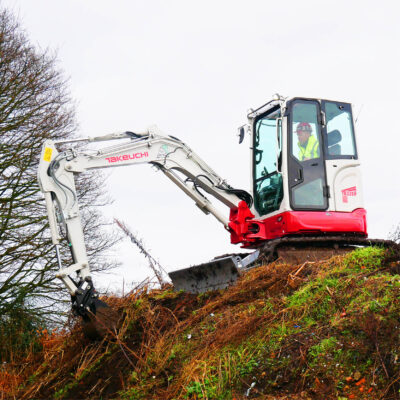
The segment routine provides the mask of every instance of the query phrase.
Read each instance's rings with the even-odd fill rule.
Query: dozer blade
[[[171,272],[168,274],[171,279],[175,289],[193,293],[200,293],[213,290],[223,289],[234,283],[237,279],[241,270],[258,258],[259,252],[257,251],[243,259],[239,256],[227,256],[215,259],[209,262],[199,265]]]

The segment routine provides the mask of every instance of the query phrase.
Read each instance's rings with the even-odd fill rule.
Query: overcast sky
[[[399,182],[400,116],[400,1],[355,1],[267,1],[113,0],[2,0],[1,4],[15,11],[32,42],[43,48],[57,49],[60,67],[70,79],[71,94],[76,101],[80,135],[91,136],[124,130],[139,130],[155,123],[166,133],[182,139],[234,187],[250,190],[249,140],[238,146],[237,127],[246,122],[246,111],[267,102],[276,91],[285,96],[303,96],[345,101],[353,104],[358,121],[356,127],[363,176],[365,204],[368,214],[369,237],[384,238],[400,223],[400,186]],[[212,216],[206,216],[161,173],[143,165],[114,170],[107,183],[115,202],[105,213],[123,220],[140,236],[166,269],[171,270],[206,261],[215,256],[241,249],[229,244],[229,235]],[[107,279],[120,287],[124,276],[126,287],[150,274],[146,262],[134,246],[125,240],[116,254],[125,266]]]

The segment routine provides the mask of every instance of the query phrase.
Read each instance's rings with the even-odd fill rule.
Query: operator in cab
[[[298,139],[298,143],[299,151],[298,159],[301,161],[305,161],[319,157],[319,144],[318,140],[312,133],[312,129],[311,125],[307,122],[300,122],[297,126],[296,131]]]

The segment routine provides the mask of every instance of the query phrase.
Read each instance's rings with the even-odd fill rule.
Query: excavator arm
[[[62,280],[72,296],[73,308],[75,312],[85,318],[88,312],[96,314],[97,308],[105,305],[98,300],[93,286],[79,211],[78,197],[76,192],[74,175],[94,169],[133,165],[146,163],[154,165],[188,195],[203,212],[210,213],[228,229],[229,219],[218,210],[200,190],[209,194],[231,209],[237,209],[239,202],[244,201],[251,207],[252,199],[250,194],[242,190],[233,189],[184,143],[175,137],[163,135],[155,125],[142,133],[126,132],[97,137],[56,142],[48,140],[44,143],[39,164],[38,175],[39,184],[45,198],[52,240],[56,250],[59,268],[56,276]],[[65,237],[71,251],[73,263],[66,267],[62,266],[59,248],[62,237],[61,231]],[[92,150],[82,150],[82,144],[94,142],[106,142],[114,140],[116,144],[104,148]],[[60,145],[64,147],[65,151],[57,151]],[[71,278],[74,272],[78,278]]]

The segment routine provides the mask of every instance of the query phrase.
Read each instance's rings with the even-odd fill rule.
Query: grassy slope
[[[226,290],[198,296],[173,292],[171,288],[149,291],[141,290],[122,298],[106,299],[124,318],[118,334],[112,333],[104,342],[88,343],[77,325],[70,333],[42,334],[43,350],[18,363],[5,365],[0,370],[0,380],[3,384],[4,398],[31,399],[252,399],[398,399],[400,386],[400,293],[399,256],[376,248],[367,248],[321,263],[309,263],[299,266],[273,264],[252,270],[240,279],[238,284]]]

